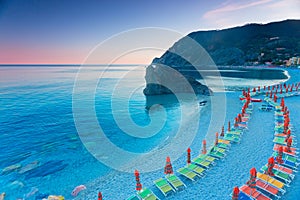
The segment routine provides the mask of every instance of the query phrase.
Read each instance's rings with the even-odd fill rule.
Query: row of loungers
[[[230,146],[232,141],[236,143],[240,141],[240,137],[243,133],[243,129],[247,128],[247,123],[249,119],[252,112],[252,108],[246,110],[246,115],[242,118],[242,122],[238,124],[238,127],[234,128],[232,126],[231,130],[226,132],[224,136],[219,138],[217,144],[208,150],[208,154],[201,154],[197,157],[193,159],[191,163],[177,170],[179,174],[192,181],[195,181],[196,179],[204,176],[206,170],[215,165],[215,161],[223,158],[226,156],[226,152]],[[169,195],[185,188],[186,186],[176,175],[172,174],[167,176],[164,178],[160,178],[154,181],[153,182],[156,187],[161,191],[164,196],[168,196]],[[157,200],[159,199],[151,190],[147,188],[143,188],[141,191],[126,200]]]
[[[241,192],[239,196],[240,200],[248,199],[267,200],[276,198],[277,199],[286,192],[284,188],[285,186],[289,186],[289,184],[294,178],[297,166],[299,165],[297,157],[297,148],[291,148],[292,152],[288,152],[284,151],[282,159],[283,159],[283,164],[275,164],[273,168],[274,177],[261,173],[257,173],[256,185],[256,189],[251,189],[248,185],[244,185],[240,188]],[[277,157],[279,147],[282,146],[284,150],[286,147],[285,136],[286,135],[282,134],[283,130],[283,126],[284,116],[281,110],[281,106],[274,102],[270,98],[266,98],[267,102],[271,105],[275,107],[275,125],[274,143],[273,152],[272,156]],[[265,164],[261,169],[262,172],[264,172],[269,168]]]

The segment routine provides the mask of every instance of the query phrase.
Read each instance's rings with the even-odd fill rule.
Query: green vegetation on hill
[[[244,26],[221,30],[205,31],[199,31],[188,34],[188,37],[192,38],[205,48],[217,65],[247,65],[264,64],[269,62],[275,65],[280,65],[282,64],[291,57],[300,56],[300,20],[285,20],[285,21],[269,23],[264,25],[260,24],[248,24]],[[155,58],[152,63],[159,63],[168,65],[174,67],[182,67],[189,66],[189,63],[175,54],[168,51],[160,58]],[[170,48],[175,48],[180,45],[182,39],[177,42]]]

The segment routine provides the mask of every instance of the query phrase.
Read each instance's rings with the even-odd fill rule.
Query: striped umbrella
[[[238,200],[239,195],[239,191],[240,192],[238,187],[234,187],[233,191],[232,200]]]
[[[277,163],[282,164],[283,162],[282,158],[283,154],[283,148],[281,145],[278,150],[278,154],[276,158]]]
[[[190,164],[191,162],[191,150],[189,147],[187,150],[187,163]]]
[[[293,142],[292,137],[289,137],[287,141],[287,145],[286,150],[287,152],[291,152],[291,148],[290,150],[292,144],[292,140]]]
[[[215,146],[218,145],[218,132],[216,132],[215,137],[216,137],[215,140]]]
[[[206,154],[207,153],[206,146],[206,140],[203,140],[202,144],[203,142],[202,153],[202,154]]]
[[[168,175],[173,174],[173,170],[172,166],[169,155],[166,159],[166,164],[164,169],[164,173]]]
[[[98,200],[102,200],[102,193],[100,192],[98,192]]]
[[[274,157],[270,157],[268,160],[268,167],[266,171],[265,170],[265,174],[269,175],[270,176],[274,176],[273,170],[274,164],[275,166]]]
[[[224,126],[222,126],[222,128],[220,136],[223,137],[224,135]]]
[[[248,182],[249,187],[253,189],[255,189],[256,185],[256,182],[257,172],[255,168],[252,168],[250,171],[250,180]]]
[[[140,183],[140,179],[138,170],[135,170],[135,174],[134,172],[136,180],[136,190],[138,191],[142,190],[142,184]]]

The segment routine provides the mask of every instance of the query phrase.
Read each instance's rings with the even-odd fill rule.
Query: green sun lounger
[[[218,142],[217,147],[221,148],[226,149],[230,146],[229,145],[224,143],[219,143]]]
[[[217,159],[206,154],[202,154],[200,155],[191,161],[194,163],[196,163],[196,164],[206,168],[208,168],[212,165],[214,165],[214,161]]]
[[[223,153],[225,153],[226,150],[222,148],[217,147],[217,146],[212,147],[215,149],[213,150]]]
[[[125,200],[141,200],[136,196],[134,195],[130,197]]]
[[[143,188],[140,192],[137,192],[138,196],[143,200],[159,200],[159,199],[151,190],[147,188]]]
[[[217,151],[212,151],[207,154],[210,156],[215,157],[220,159],[225,157],[225,154],[222,153]]]
[[[243,133],[242,132],[240,129],[239,131],[235,130],[233,131],[232,129],[231,131],[227,131],[226,134],[229,135],[227,134],[231,135],[235,135],[239,136]]]
[[[273,142],[277,144],[286,145],[285,138],[279,137],[274,137]]]
[[[240,141],[240,138],[233,135],[229,135],[225,134],[225,135],[222,139],[237,143]]]
[[[170,185],[166,179],[161,178],[156,180],[155,179],[154,183],[157,188],[165,195],[163,196],[166,196],[172,192],[175,192],[175,189],[174,191],[171,185]]]
[[[199,177],[197,173],[196,175],[196,173],[192,171],[187,168],[181,168],[177,170],[178,173],[189,179],[193,181],[195,180],[195,178]]]
[[[192,164],[190,164],[187,166],[185,167],[192,171],[197,173],[198,174],[202,176],[204,175],[204,171],[207,170],[203,168],[191,163]]]
[[[281,179],[287,183],[290,183],[291,181],[291,180],[288,174],[285,173],[273,168],[273,172],[275,176],[276,177],[280,179]],[[266,171],[268,168],[267,166],[263,166],[261,169],[262,171]]]
[[[172,174],[171,175],[167,175],[166,178],[167,180],[175,189],[177,191],[184,188],[185,187],[186,187],[185,185],[176,175]]]

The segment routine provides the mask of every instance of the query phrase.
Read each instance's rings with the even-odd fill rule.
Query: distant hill
[[[222,30],[202,31],[193,32],[187,35],[189,37],[197,41],[209,54],[217,65],[244,65],[263,64],[267,62],[271,62],[276,65],[283,64],[284,61],[294,56],[300,56],[300,20],[287,20],[279,22],[275,22],[267,24],[248,24],[244,26],[231,28]],[[168,51],[161,57],[153,59],[153,63],[158,63],[181,68],[190,65],[187,61],[179,57]],[[175,48],[180,45],[182,39],[177,42],[170,48]]]

